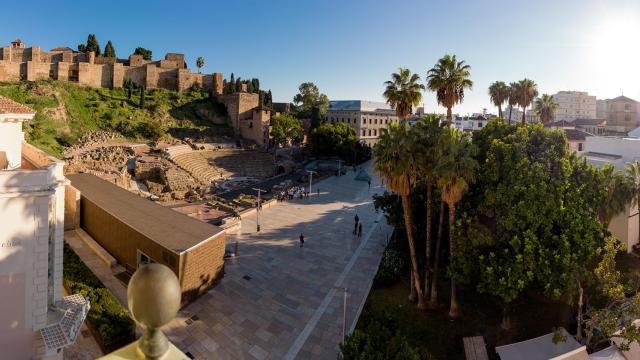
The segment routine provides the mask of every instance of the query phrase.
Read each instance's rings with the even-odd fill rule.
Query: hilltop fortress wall
[[[69,48],[57,48],[50,51],[45,51],[36,46],[25,48],[23,43],[15,42],[10,46],[1,47],[0,56],[0,81],[10,82],[24,80],[32,81],[49,79],[76,82],[82,85],[94,87],[117,88],[123,87],[124,81],[128,79],[140,86],[150,89],[161,88],[183,92],[194,87],[199,87],[217,94],[222,94],[223,80],[222,74],[218,73],[210,74],[200,74],[191,72],[186,66],[183,54],[173,53],[166,54],[164,60],[154,61],[147,61],[140,55],[130,55],[128,59],[98,57],[92,52],[85,53],[73,51]]]

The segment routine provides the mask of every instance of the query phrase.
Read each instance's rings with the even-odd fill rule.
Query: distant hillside
[[[53,81],[0,83],[0,94],[31,107],[37,111],[35,118],[24,126],[27,141],[52,155],[60,157],[65,147],[76,143],[84,132],[98,129],[118,132],[128,139],[138,141],[150,141],[169,134],[175,137],[205,135],[213,136],[233,134],[231,130],[226,124],[226,110],[223,105],[213,103],[205,92],[196,91],[185,93],[180,93],[163,89],[158,89],[145,92],[144,109],[139,109],[140,97],[140,90],[134,90],[130,101],[126,89],[99,89],[84,87],[72,83]]]

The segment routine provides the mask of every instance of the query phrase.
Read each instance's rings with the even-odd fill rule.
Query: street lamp
[[[310,170],[306,170],[309,174],[310,177],[309,181],[310,179],[309,186],[309,194],[311,194],[312,190],[312,175],[317,172]]]
[[[259,232],[260,232],[259,216],[259,212],[261,209],[261,203],[260,196],[262,192],[267,192],[264,190],[256,188],[253,188],[251,189],[257,191],[258,195],[258,198],[256,210],[256,231]]]

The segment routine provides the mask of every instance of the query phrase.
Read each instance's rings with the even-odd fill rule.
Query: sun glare
[[[632,82],[637,84],[637,79],[632,80],[628,77],[635,77],[638,73],[636,67],[640,58],[640,47],[637,42],[640,37],[640,19],[636,16],[620,16],[608,18],[595,28],[589,39],[590,47],[588,62],[591,66],[591,78],[596,81],[599,90],[609,92],[613,91],[617,92],[622,88],[628,88]]]

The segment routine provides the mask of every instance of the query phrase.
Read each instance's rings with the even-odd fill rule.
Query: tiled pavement
[[[381,190],[378,179],[374,179],[371,191],[366,182],[352,180],[355,173],[349,172],[346,176],[329,178],[317,184],[321,191],[321,196],[284,203],[263,210],[260,214],[261,231],[256,233],[256,217],[242,218],[242,235],[230,236],[227,247],[232,250],[235,240],[239,243],[238,258],[228,261],[225,266],[226,274],[219,284],[195,302],[183,309],[165,329],[171,340],[181,349],[189,352],[199,359],[336,359],[339,342],[342,338],[343,314],[343,287],[347,287],[347,332],[355,326],[355,319],[362,307],[383,251],[386,239],[391,232],[382,215],[374,211],[370,195]],[[352,233],[356,212],[363,224],[363,238],[356,238]],[[187,327],[184,321],[195,314],[199,319]],[[299,247],[300,232],[305,236],[304,248]]]
[[[255,214],[242,220],[242,234],[229,237],[227,248],[231,250],[238,240],[238,257],[225,263],[225,275],[215,287],[179,312],[178,317],[162,328],[175,345],[199,359],[336,359],[339,343],[342,339],[344,286],[347,290],[347,331],[351,330],[364,303],[383,251],[385,242],[391,231],[381,214],[375,213],[370,196],[381,189],[379,180],[374,179],[370,191],[366,182],[353,180],[354,173],[350,172],[340,177],[332,177],[317,183],[322,196],[278,204],[260,211],[261,231],[257,234]],[[126,291],[121,283],[114,278],[104,283],[121,297]],[[109,277],[103,262],[94,261],[92,268],[103,281]],[[355,237],[352,233],[356,212],[363,224],[362,238]],[[305,237],[305,246],[300,248],[298,240],[301,232]],[[198,319],[187,325],[185,321],[195,315]],[[84,261],[90,254],[79,254]]]

